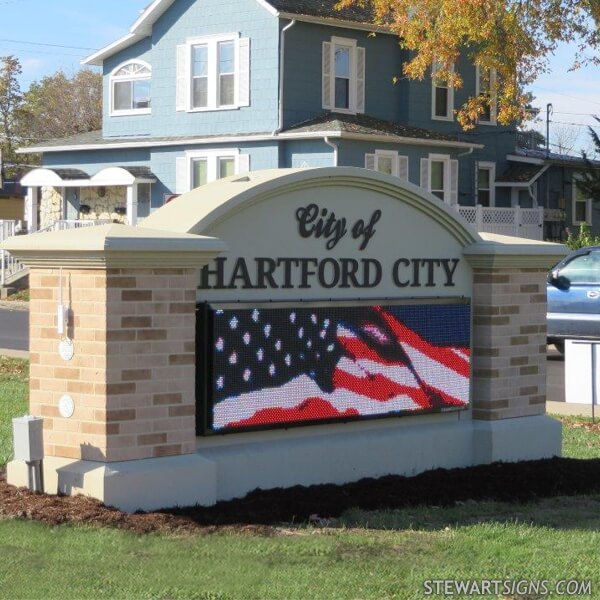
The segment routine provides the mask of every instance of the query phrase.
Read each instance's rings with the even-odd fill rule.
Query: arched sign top
[[[205,235],[241,211],[279,196],[302,193],[308,197],[318,201],[319,193],[315,191],[334,188],[358,191],[364,190],[366,209],[369,205],[369,196],[378,195],[403,203],[424,215],[457,241],[462,248],[481,240],[479,234],[454,211],[435,197],[416,186],[393,177],[365,169],[350,167],[329,167],[312,169],[283,169],[259,171],[231,177],[203,186],[181,196],[155,212],[145,220],[144,227]]]

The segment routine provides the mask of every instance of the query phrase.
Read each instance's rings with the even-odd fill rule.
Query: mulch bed
[[[459,469],[430,471],[414,477],[388,476],[377,479],[366,479],[346,485],[322,485],[252,492],[244,498],[220,503],[213,507],[191,507],[165,510],[152,513],[127,514],[85,497],[61,497],[36,494],[9,486],[0,470],[0,518],[18,518],[36,520],[51,525],[70,523],[117,527],[137,533],[164,532],[186,532],[210,533],[228,531],[272,536],[277,533],[276,525],[313,521],[337,517],[350,507],[368,510],[392,509],[418,505],[448,506],[467,500],[486,500],[525,502],[553,496],[567,496],[600,492],[600,459],[584,460],[555,458],[546,460],[515,463],[502,463]]]

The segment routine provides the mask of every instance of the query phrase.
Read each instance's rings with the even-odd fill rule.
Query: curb
[[[29,303],[22,301],[6,301],[0,300],[0,309],[18,311],[29,311]]]
[[[12,349],[6,349],[0,348],[0,357],[16,358],[21,359],[29,360],[29,351],[16,350]]]

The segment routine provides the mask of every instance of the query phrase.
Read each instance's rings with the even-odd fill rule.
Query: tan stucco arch
[[[186,233],[206,234],[240,210],[292,192],[305,191],[309,194],[313,189],[334,186],[361,189],[370,194],[377,193],[397,200],[428,216],[431,220],[457,240],[462,247],[481,241],[480,235],[453,210],[438,199],[415,185],[402,181],[397,178],[361,168],[347,167],[329,167],[312,169],[285,169],[258,171],[223,179],[201,187],[183,195],[156,211],[144,221],[144,227]]]

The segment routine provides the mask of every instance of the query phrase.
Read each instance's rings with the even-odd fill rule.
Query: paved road
[[[0,348],[15,350],[28,350],[29,343],[28,339],[29,323],[29,312],[25,310],[6,308],[5,303],[0,309]]]

